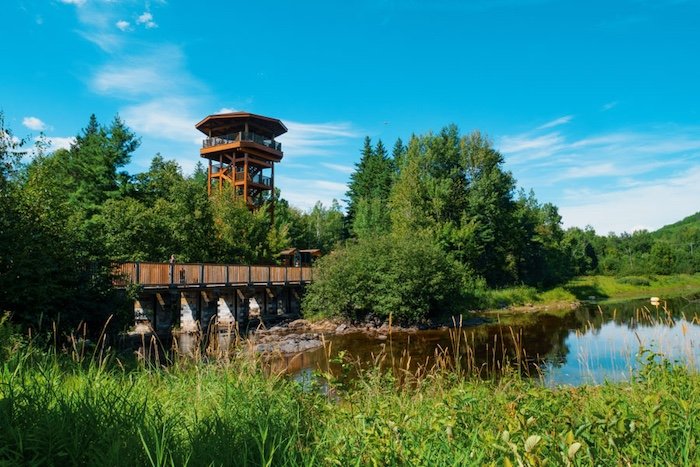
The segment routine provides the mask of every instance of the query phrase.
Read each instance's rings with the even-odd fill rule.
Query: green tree
[[[362,153],[362,157],[350,179],[348,193],[348,208],[347,221],[351,231],[355,235],[369,235],[389,231],[389,218],[387,204],[390,191],[394,180],[395,172],[394,160],[389,157],[381,139],[373,149],[370,137],[366,137]]]
[[[0,309],[13,311],[15,320],[27,326],[37,327],[43,322],[48,327],[53,322],[61,329],[74,329],[78,322],[88,323],[91,331],[98,332],[110,314],[117,314],[111,322],[115,325],[125,325],[127,317],[123,303],[110,287],[110,268],[106,257],[90,251],[89,244],[81,234],[80,224],[72,222],[72,208],[68,203],[68,193],[61,193],[54,184],[44,182],[54,177],[43,170],[52,157],[43,154],[41,145],[35,149],[36,155],[27,176],[15,157],[22,151],[22,144],[0,123],[0,138],[5,141],[0,152],[0,160],[5,168],[1,178],[0,205]]]
[[[409,236],[383,235],[350,242],[318,261],[318,273],[309,287],[303,302],[304,312],[311,315],[332,316],[341,316],[354,320],[362,320],[369,316],[387,320],[390,314],[398,322],[411,323],[449,313],[462,305],[460,267],[450,260],[430,236],[413,235]]]
[[[650,267],[652,272],[656,274],[671,274],[674,270],[675,262],[676,260],[674,251],[670,244],[660,241],[655,242],[651,248],[650,257]]]
[[[573,227],[567,230],[564,235],[563,243],[570,256],[572,270],[572,274],[577,275],[583,275],[593,273],[597,271],[599,260],[594,246],[596,234],[594,230],[590,226],[585,229]]]
[[[513,227],[515,205],[513,198],[515,181],[511,174],[502,169],[503,161],[502,155],[492,147],[490,142],[477,131],[462,139],[462,151],[465,162],[467,189],[464,221],[468,223],[477,241],[470,243],[477,248],[461,250],[466,254],[463,258],[477,274],[484,277],[490,285],[501,285],[513,282],[517,277],[516,257],[513,253]]]

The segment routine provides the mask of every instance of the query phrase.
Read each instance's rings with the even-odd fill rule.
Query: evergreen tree
[[[387,200],[394,180],[395,168],[394,162],[389,156],[381,140],[372,148],[371,141],[368,136],[365,140],[361,161],[357,165],[356,171],[352,174],[348,192],[348,209],[347,222],[353,234],[357,236],[385,232],[389,230],[389,218],[387,206]]]

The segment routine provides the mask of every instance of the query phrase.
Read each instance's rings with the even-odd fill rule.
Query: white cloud
[[[573,118],[573,115],[568,115],[564,116],[548,122],[536,128],[539,129],[537,130],[551,128],[569,123]]]
[[[124,64],[118,65],[109,65],[101,69],[93,79],[91,83],[93,90],[101,94],[109,94],[133,97],[140,95],[161,93],[162,87],[169,87],[171,82],[163,79],[163,77],[156,66],[144,66]]]
[[[281,190],[283,198],[289,201],[292,206],[303,209],[311,209],[315,205],[317,201],[321,201],[325,206],[330,206],[334,199],[340,202],[348,188],[345,184],[324,180],[295,178],[278,175],[275,180],[277,185]]]
[[[137,19],[137,24],[143,25],[147,28],[153,28],[157,27],[157,22],[156,24],[153,20],[153,15],[149,12],[143,12]]]
[[[45,139],[49,144],[49,150],[54,151],[58,149],[70,149],[71,145],[75,143],[75,137],[46,137]]]
[[[601,233],[629,231],[640,225],[655,229],[700,210],[696,200],[700,194],[694,184],[700,185],[700,136],[699,128],[665,125],[634,130],[624,130],[575,138],[561,132],[541,134],[538,130],[501,137],[497,146],[504,155],[508,169],[513,171],[521,186],[527,188],[534,187],[538,194],[546,193],[544,200],[559,205],[565,224],[583,226],[591,224]]]
[[[111,53],[121,48],[123,44],[122,38],[114,34],[103,32],[79,31],[79,34],[88,41],[96,45],[105,52]]]
[[[200,144],[203,136],[194,126],[201,118],[193,113],[192,109],[196,107],[197,103],[189,98],[177,97],[160,97],[141,103],[125,107],[120,112],[126,123],[140,134],[190,144],[194,146]]]
[[[321,165],[330,169],[346,174],[352,174],[355,170],[356,169],[352,166],[322,162]]]
[[[28,117],[23,117],[22,124],[27,128],[34,131],[44,131],[47,127],[45,123],[37,117],[30,116]]]
[[[643,226],[651,231],[679,220],[698,211],[699,207],[697,201],[700,197],[700,168],[695,168],[681,174],[662,178],[628,189],[594,194],[590,193],[560,207],[565,227],[591,224],[600,235],[612,232],[621,233],[625,231],[630,232]]]
[[[550,157],[551,156],[564,148],[565,139],[558,131],[543,135],[533,135],[529,133],[512,136],[503,136],[498,143],[499,150],[504,154],[511,155],[515,163]]]
[[[144,49],[142,55],[121,57],[117,60],[104,66],[98,70],[90,80],[90,85],[95,92],[123,98],[132,99],[154,96],[181,96],[204,92],[203,85],[191,76],[186,70],[182,52],[179,47],[171,45],[160,45]]]
[[[240,111],[238,110],[233,108],[223,107],[216,112],[217,114],[234,113]]]
[[[88,41],[94,44],[107,53],[112,53],[121,49],[124,44],[123,37],[113,33],[114,26],[117,19],[113,8],[107,6],[102,3],[94,3],[82,2],[80,6],[77,10],[77,17],[82,27],[76,32]]]
[[[560,179],[589,178],[593,177],[610,176],[616,175],[620,173],[620,169],[612,163],[601,163],[603,164],[577,166],[568,168],[560,177]]]
[[[612,109],[617,106],[618,102],[617,101],[613,101],[607,103],[602,106],[602,111],[607,111]]]
[[[123,34],[114,34],[115,27],[123,32],[132,29],[133,22],[127,21],[124,17],[134,17],[133,7],[136,2],[132,1],[102,0],[98,1],[76,0],[60,0],[64,3],[72,4],[77,6],[76,10],[77,18],[81,26],[75,31],[85,39],[94,44],[107,53],[112,54],[123,50],[129,43]],[[157,23],[153,19],[153,13],[145,12],[136,17],[136,24],[148,29],[158,27]]]
[[[347,138],[355,138],[358,136],[350,123],[304,123],[292,121],[284,121],[289,132],[277,138],[282,142],[285,155],[298,156],[320,155],[323,156],[331,155]]]

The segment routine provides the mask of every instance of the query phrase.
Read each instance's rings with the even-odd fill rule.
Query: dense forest
[[[639,231],[630,234],[599,236],[591,227],[563,229],[557,207],[549,203],[540,203],[532,191],[517,190],[514,176],[503,168],[504,158],[479,131],[461,136],[456,126],[448,126],[438,133],[411,137],[407,145],[397,140],[390,154],[380,140],[374,146],[368,137],[349,185],[346,224],[350,239],[320,262],[318,275],[305,300],[305,311],[321,315],[340,315],[355,319],[371,315],[384,319],[390,315],[410,323],[435,313],[464,310],[465,306],[477,308],[484,290],[515,285],[530,285],[541,289],[560,284],[576,276],[590,274],[616,275],[632,283],[645,281],[641,276],[653,274],[694,273],[700,269],[697,247],[700,241],[700,214],[655,232]]]
[[[122,260],[165,261],[174,253],[178,261],[274,264],[278,252],[286,247],[319,248],[327,254],[319,263],[319,279],[311,288],[304,305],[310,313],[339,314],[358,319],[368,313],[414,320],[436,309],[447,310],[463,301],[474,300],[480,290],[517,284],[549,287],[577,275],[597,273],[619,276],[699,271],[700,215],[654,232],[599,236],[591,228],[563,230],[557,207],[549,203],[540,203],[533,193],[517,189],[513,174],[503,169],[503,156],[478,132],[462,136],[454,125],[437,133],[411,137],[406,145],[399,139],[390,152],[380,140],[375,144],[367,137],[349,184],[346,213],[337,202],[303,211],[290,206],[277,192],[274,198],[274,221],[268,214],[268,207],[253,213],[225,192],[207,197],[206,173],[201,164],[188,176],[176,162],[155,154],[146,173],[129,174],[124,170],[140,141],[117,116],[106,126],[92,116],[71,147],[50,152],[41,137],[32,145],[12,133],[0,115],[0,309],[12,311],[19,322],[57,321],[72,325],[81,320],[100,322],[125,305],[110,287],[110,264]],[[131,318],[125,312],[122,325]]]
[[[115,261],[133,260],[166,262],[173,253],[178,261],[246,263],[273,263],[279,251],[289,246],[320,248],[326,254],[343,235],[343,212],[337,203],[327,207],[319,203],[307,213],[294,208],[278,196],[273,225],[266,208],[253,214],[241,203],[234,202],[230,193],[224,192],[209,199],[206,187],[206,173],[200,164],[192,175],[184,175],[177,162],[155,155],[147,172],[131,175],[122,170],[141,142],[117,116],[109,125],[101,125],[93,115],[69,149],[61,149],[48,153],[42,140],[32,147],[6,127],[0,113],[0,310],[12,311],[16,320],[29,324],[57,321],[71,327],[82,320],[100,323],[125,305],[110,288],[109,266]],[[131,318],[126,312],[122,323],[127,323]]]

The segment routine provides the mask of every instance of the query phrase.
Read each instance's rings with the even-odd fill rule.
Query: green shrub
[[[399,322],[413,323],[450,310],[462,302],[462,287],[464,275],[460,267],[447,256],[431,238],[387,235],[361,239],[335,251],[318,262],[314,282],[310,285],[304,298],[303,307],[305,314],[313,316],[340,316],[354,320],[363,319],[370,314],[385,320],[391,314]]]
[[[651,284],[649,279],[641,277],[633,276],[629,276],[625,277],[617,278],[617,282],[621,284],[625,284],[637,286],[650,286]]]

